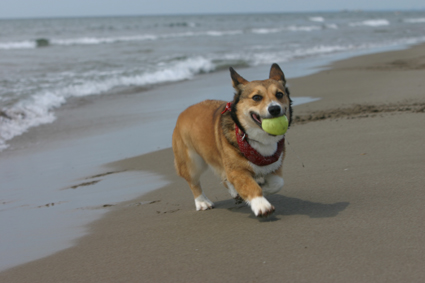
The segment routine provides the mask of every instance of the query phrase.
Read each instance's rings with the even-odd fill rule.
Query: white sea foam
[[[280,28],[254,28],[256,29],[252,29],[253,34],[254,33],[261,34],[266,34],[282,32],[282,29]]]
[[[290,31],[294,32],[299,31],[304,31],[308,32],[318,30],[322,29],[321,28],[320,26],[300,26],[292,25],[290,26],[278,28],[255,28],[251,30],[253,33],[260,34],[265,34],[278,33],[286,31]]]
[[[240,34],[244,33],[243,32],[242,30],[229,30],[225,31],[209,30],[211,31],[193,32],[176,33],[170,34],[165,34],[160,36],[160,38],[168,38],[185,37],[204,36],[211,36],[215,37],[231,35]]]
[[[36,42],[34,41],[19,41],[17,42],[0,42],[0,49],[27,49],[36,48]]]
[[[390,25],[390,23],[388,20],[384,19],[377,19],[373,20],[367,20],[360,22],[350,23],[349,25],[354,27],[355,26],[372,26],[370,27],[385,26]]]
[[[159,37],[158,36],[147,34],[145,35],[133,36],[113,37],[107,38],[109,37],[98,37],[100,38],[92,37],[73,38],[67,39],[53,39],[51,40],[51,44],[60,45],[89,45],[120,42],[134,41],[155,40]]]
[[[257,52],[248,54],[246,53],[242,53],[228,54],[225,56],[226,60],[234,60],[245,61],[253,66],[265,64],[276,61],[281,62],[289,61],[301,58],[324,55],[355,50],[361,50],[379,48],[386,46],[410,45],[425,42],[425,35],[424,37],[406,38],[402,38],[396,41],[383,42],[379,43],[367,43],[355,45],[354,44],[340,45],[318,45],[307,48],[299,48],[289,51],[290,50],[285,50],[277,52]],[[263,48],[256,46],[255,50],[264,50],[268,47]]]
[[[132,36],[114,37],[86,37],[74,38],[54,39],[48,40],[50,45],[91,45],[111,43],[122,42],[136,41],[155,40],[160,37],[153,35],[147,34],[145,35]],[[35,40],[31,41],[27,40],[28,41],[6,42],[0,43],[0,49],[32,49],[37,47],[37,44]]]
[[[162,39],[183,37],[206,36],[211,36],[215,37],[241,34],[244,32],[241,30],[229,30],[225,31],[209,30],[211,31],[197,32],[190,32],[174,33],[158,35],[149,34],[128,36],[112,37],[87,37],[67,38],[57,39],[59,38],[48,39],[50,45],[61,45],[65,46],[76,45],[87,45],[108,44],[112,43],[137,41],[156,40]],[[36,48],[37,44],[35,40],[26,40],[28,41],[6,42],[0,42],[0,49],[25,49]]]
[[[286,28],[287,30],[292,31],[305,31],[309,32],[312,31],[319,30],[322,28],[319,26],[290,26]]]
[[[205,36],[209,36],[216,37],[232,35],[241,34],[244,32],[241,30],[231,30],[225,31],[209,30],[211,31],[193,32],[193,31],[178,33],[165,34],[158,36],[158,39],[176,38],[183,37],[188,37]]]
[[[339,45],[318,45],[308,48],[299,48],[291,50],[285,50],[274,52],[268,50],[267,45],[263,48],[260,46],[256,46],[255,48],[251,48],[254,52],[233,53],[229,53],[220,58],[230,62],[233,61],[245,62],[252,66],[266,64],[277,61],[282,62],[288,61],[299,58],[324,54],[328,54],[332,53],[339,52],[356,49],[366,48],[370,46]],[[260,52],[259,50],[265,50],[264,52]]]
[[[205,32],[206,35],[211,36],[220,36],[231,35],[240,34],[244,33],[240,30],[231,30],[227,31],[209,31]]]
[[[27,101],[21,101],[14,106],[5,111],[3,111],[6,117],[0,117],[0,152],[9,146],[5,142],[11,139],[15,136],[20,135],[26,131],[29,128],[43,124],[50,123],[55,120],[53,113],[49,112],[49,109],[54,106],[58,106],[64,102],[64,98],[59,97],[52,93],[46,93],[42,94],[38,94]]]
[[[315,17],[310,17],[309,20],[315,22],[324,22],[325,19],[323,17],[317,16]]]
[[[152,73],[148,73],[136,76],[128,77],[121,77],[117,83],[117,85],[121,85],[128,86],[135,85],[139,86],[179,81],[192,78],[195,74],[211,72],[215,69],[214,64],[209,60],[203,57],[196,57],[192,58],[189,58],[183,61],[177,63],[173,66],[168,68],[161,69]]]
[[[317,45],[319,46],[314,46],[310,48],[303,49],[299,49],[294,52],[295,57],[301,57],[314,55],[319,54],[324,54],[338,52],[352,49],[355,47],[351,45],[341,46],[343,45],[332,45],[328,46],[324,45]]]
[[[97,80],[89,80],[73,84],[53,90],[39,92],[26,100],[22,100],[12,106],[2,110],[3,115],[0,118],[0,151],[8,147],[6,142],[14,137],[22,134],[32,127],[52,122],[56,119],[53,110],[65,103],[68,98],[73,97],[79,97],[103,93],[116,87],[127,86],[141,86],[152,85],[162,83],[179,81],[192,78],[195,74],[210,72],[214,70],[215,66],[211,61],[203,57],[194,57],[171,64],[159,64],[157,70],[150,72],[146,72],[139,75],[126,76],[117,74],[117,72],[111,72],[107,79]],[[104,72],[100,75],[105,76]]]
[[[402,20],[407,23],[425,23],[425,18],[411,18],[407,19]]]

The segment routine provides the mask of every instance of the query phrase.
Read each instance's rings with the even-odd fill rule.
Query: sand
[[[188,185],[174,173],[172,150],[168,148],[147,154],[136,154],[104,164],[97,178],[103,180],[133,171],[128,178],[144,186],[143,172],[159,174],[168,182],[166,186],[135,199],[108,206],[106,215],[89,226],[89,234],[79,239],[74,246],[47,257],[12,268],[0,273],[0,282],[421,282],[425,281],[425,228],[423,224],[425,195],[425,111],[425,44],[408,49],[361,56],[334,63],[327,69],[318,73],[289,81],[292,95],[319,97],[319,101],[294,107],[295,124],[287,132],[288,152],[284,164],[285,185],[280,193],[267,197],[277,210],[272,217],[261,219],[254,217],[249,207],[242,204],[235,204],[217,178],[210,171],[202,179],[205,194],[217,205],[214,210],[197,212]],[[286,74],[291,72],[281,65]],[[82,135],[89,132],[80,129]]]

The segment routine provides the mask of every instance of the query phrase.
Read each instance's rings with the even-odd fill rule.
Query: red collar
[[[228,102],[226,105],[225,109],[220,113],[223,114],[227,112],[231,112],[232,102]]]
[[[247,135],[241,131],[235,123],[235,131],[238,145],[239,149],[248,160],[254,164],[258,166],[264,166],[269,165],[277,161],[280,157],[283,151],[284,146],[285,138],[283,138],[278,142],[276,151],[273,155],[269,156],[265,156],[261,155],[258,151],[251,146],[248,141]],[[223,114],[228,111],[231,111],[231,102],[226,104],[226,107],[221,114]]]

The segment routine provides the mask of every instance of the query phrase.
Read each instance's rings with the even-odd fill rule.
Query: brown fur
[[[257,126],[247,111],[254,109],[256,113],[264,117],[271,114],[265,113],[267,103],[275,101],[285,108],[288,119],[291,115],[291,102],[285,88],[285,79],[283,73],[275,63],[270,70],[270,79],[248,82],[231,68],[231,74],[233,85],[236,91],[233,102],[232,113],[228,112],[221,114],[226,105],[226,101],[208,100],[191,106],[181,113],[177,121],[173,135],[172,144],[175,157],[175,166],[178,174],[188,182],[196,202],[197,198],[203,195],[199,180],[200,176],[209,165],[219,176],[227,188],[226,180],[233,185],[240,197],[248,202],[263,195],[262,189],[255,179],[256,173],[252,166],[239,150],[235,135],[235,123],[239,123],[243,131]],[[274,207],[272,206],[264,211],[260,211],[258,216],[264,216],[274,212]],[[201,210],[213,208],[212,202],[197,209]],[[262,95],[262,101],[258,102],[251,99],[255,95]],[[285,96],[281,99],[275,98],[277,92],[282,92]],[[281,175],[281,166],[271,174]],[[283,151],[282,162],[285,155]]]

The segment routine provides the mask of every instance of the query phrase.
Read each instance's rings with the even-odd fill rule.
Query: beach
[[[272,217],[257,219],[246,204],[235,204],[219,179],[211,172],[206,173],[201,180],[205,194],[216,204],[213,210],[197,212],[188,184],[174,172],[171,138],[163,139],[161,133],[172,131],[179,108],[184,109],[189,100],[195,102],[210,98],[230,101],[233,95],[228,72],[205,74],[192,80],[145,89],[143,96],[127,93],[98,97],[75,98],[56,112],[57,118],[52,124],[41,125],[10,141],[10,147],[0,154],[0,167],[11,171],[6,183],[14,189],[29,185],[50,187],[70,194],[64,203],[58,195],[50,199],[36,197],[31,209],[43,212],[48,222],[48,214],[67,206],[76,213],[86,210],[92,211],[90,224],[79,227],[77,233],[69,229],[71,222],[63,221],[62,234],[71,234],[70,243],[61,250],[38,259],[40,249],[49,248],[49,243],[29,245],[27,249],[34,250],[34,260],[6,269],[0,273],[0,282],[420,282],[425,280],[424,216],[425,158],[425,45],[417,45],[407,49],[364,55],[336,62],[311,75],[291,79],[291,70],[280,64],[287,77],[292,98],[308,97],[320,99],[294,107],[294,122],[286,134],[287,148],[284,170],[285,185],[279,193],[266,197],[277,208]],[[237,70],[248,80],[266,78],[268,66]],[[73,196],[93,190],[95,200],[73,202]],[[131,191],[125,201],[114,202],[114,197],[122,190]],[[2,198],[2,206],[14,201]],[[48,165],[41,170],[41,161]],[[29,238],[24,229],[22,237]]]

